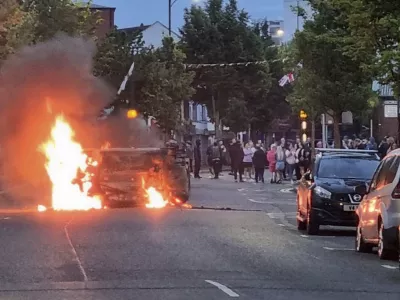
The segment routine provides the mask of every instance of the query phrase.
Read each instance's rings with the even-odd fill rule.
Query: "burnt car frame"
[[[89,191],[89,195],[98,195],[102,200],[103,206],[111,207],[122,206],[143,206],[147,201],[146,194],[146,189],[152,186],[163,195],[163,198],[174,204],[184,203],[189,200],[191,187],[189,170],[186,168],[185,160],[180,153],[179,149],[169,148],[110,148],[106,149],[84,149],[89,158],[97,162],[97,166],[94,168],[92,180],[92,187]]]

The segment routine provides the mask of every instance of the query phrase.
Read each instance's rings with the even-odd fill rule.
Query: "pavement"
[[[251,182],[237,183],[227,173],[218,180],[205,178],[192,180],[191,209],[180,210],[171,208],[156,210],[138,208],[124,209],[112,209],[86,212],[0,213],[0,299],[64,299],[68,300],[137,299],[194,299],[287,299],[306,300],[337,299],[373,299],[400,300],[400,274],[397,261],[380,261],[376,254],[359,254],[354,251],[354,228],[323,228],[320,236],[308,236],[296,230],[295,223],[296,206],[294,193],[286,191],[290,185]]]

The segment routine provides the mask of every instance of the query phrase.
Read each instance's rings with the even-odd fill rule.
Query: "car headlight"
[[[314,191],[316,194],[317,195],[322,198],[330,199],[332,194],[332,193],[325,189],[319,186],[318,186],[316,187],[315,187]]]

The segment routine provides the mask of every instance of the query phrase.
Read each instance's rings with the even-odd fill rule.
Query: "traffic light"
[[[304,110],[300,110],[299,116],[301,121],[301,131],[302,141],[305,142],[307,138],[307,119],[308,115],[307,114]]]

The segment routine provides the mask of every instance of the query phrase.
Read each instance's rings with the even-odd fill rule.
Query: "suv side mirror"
[[[356,186],[354,189],[357,194],[363,195],[367,194],[368,189],[366,184],[361,184],[363,185]]]

